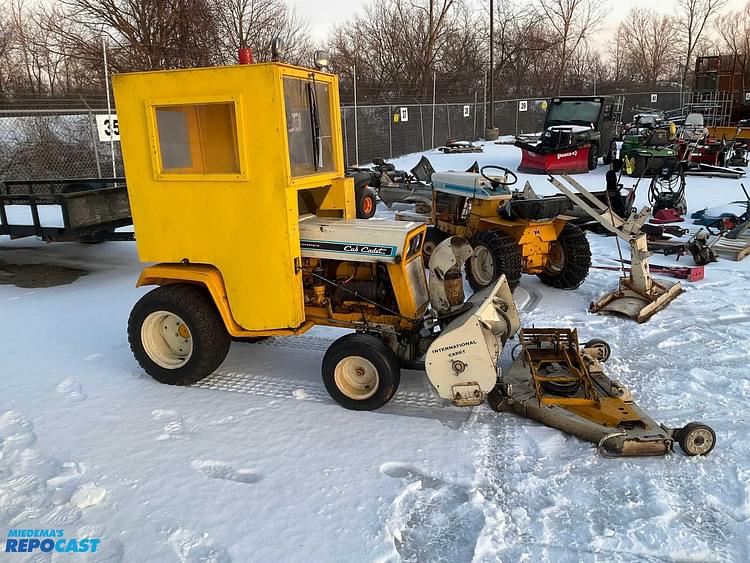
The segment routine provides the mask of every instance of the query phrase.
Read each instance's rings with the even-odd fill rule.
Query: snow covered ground
[[[664,458],[602,459],[591,445],[510,414],[497,414],[485,407],[463,410],[440,402],[421,373],[406,372],[394,401],[378,412],[349,412],[330,401],[319,378],[323,352],[340,331],[318,328],[301,337],[235,345],[218,373],[190,389],[159,385],[141,372],[128,348],[125,329],[130,307],[146,290],[132,287],[141,268],[133,243],[51,244],[0,237],[0,282],[4,264],[53,264],[89,270],[70,285],[41,289],[0,286],[0,534],[11,528],[63,528],[67,537],[101,537],[97,554],[59,556],[50,560],[226,562],[231,561],[750,561],[750,452],[748,410],[750,402],[750,259],[739,263],[723,260],[706,268],[706,280],[684,284],[688,291],[646,324],[586,313],[588,303],[617,285],[617,273],[594,269],[579,291],[559,292],[542,285],[535,277],[525,276],[517,295],[525,325],[577,327],[584,337],[605,338],[613,347],[608,371],[627,385],[653,417],[675,427],[691,420],[705,421],[717,431],[718,445],[708,458],[689,458],[677,453]],[[687,178],[689,211],[742,198],[738,182],[731,180]],[[436,169],[465,169],[474,160],[516,168],[521,154],[513,147],[488,144],[483,155],[449,155],[427,152]],[[614,239],[589,234],[595,265],[614,265]],[[578,177],[587,188],[603,188],[605,168]],[[541,193],[554,193],[544,178],[519,175]],[[48,561],[38,555],[1,554],[2,561]],[[411,168],[420,154],[397,159],[398,167]],[[667,265],[675,259],[656,256],[652,262]],[[646,201],[642,184],[638,203]]]

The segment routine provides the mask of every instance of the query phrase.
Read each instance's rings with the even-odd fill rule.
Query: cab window
[[[155,113],[161,173],[168,174],[240,174],[235,107],[233,102],[159,106],[155,107]]]
[[[304,79],[292,77],[283,78],[288,147],[290,168],[292,177],[305,176],[323,172],[330,172],[334,170],[333,148],[330,96],[330,85],[310,79]]]

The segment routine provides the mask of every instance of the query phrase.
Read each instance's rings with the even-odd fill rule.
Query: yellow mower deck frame
[[[302,283],[299,227],[300,203],[314,206],[318,216],[355,218],[353,182],[344,176],[343,152],[337,76],[278,63],[133,73],[112,77],[122,137],[121,143],[140,260],[166,263],[145,269],[138,285],[185,282],[202,284],[209,290],[232,336],[257,336],[275,334],[298,334],[313,326],[306,318]],[[327,112],[321,114],[321,129],[330,149],[330,164],[317,173],[293,174],[289,146],[305,115],[300,111],[286,111],[285,84],[288,79],[313,82],[320,91],[319,103],[327,106]]]

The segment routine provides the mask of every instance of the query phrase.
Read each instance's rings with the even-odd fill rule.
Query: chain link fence
[[[0,109],[0,180],[66,179],[122,176],[124,171],[118,142],[101,141],[96,122],[96,115],[106,114],[106,109],[51,108],[47,100],[44,109]],[[342,107],[342,128],[344,139],[344,156],[346,165],[365,164],[377,157],[391,158],[440,146],[451,140],[476,140],[482,138],[489,113],[489,105],[477,101],[473,99],[465,103],[407,104],[391,104]],[[499,128],[501,136],[538,132],[542,128],[546,109],[545,98],[496,101],[493,106],[494,125]],[[624,98],[623,120],[629,121],[638,108],[652,108],[666,111],[681,107],[679,92],[621,94]]]

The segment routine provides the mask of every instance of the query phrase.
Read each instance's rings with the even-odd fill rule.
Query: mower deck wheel
[[[683,451],[689,456],[704,456],[709,454],[714,448],[716,441],[716,436],[714,430],[705,424],[692,422],[677,431],[677,439]]]
[[[368,334],[353,333],[339,338],[328,349],[322,361],[322,376],[325,387],[331,397],[343,407],[353,410],[374,410],[386,404],[394,395],[400,382],[400,363],[394,352],[378,337]]]
[[[595,349],[597,353],[597,360],[601,362],[606,362],[610,358],[611,352],[611,348],[609,344],[605,341],[600,339],[592,339],[588,341],[583,345],[583,349]]]

